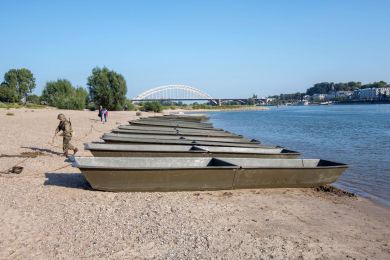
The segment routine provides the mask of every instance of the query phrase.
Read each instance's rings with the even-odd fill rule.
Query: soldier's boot
[[[74,151],[73,155],[76,155],[77,151],[78,153],[78,148],[74,148],[74,150],[72,151]]]

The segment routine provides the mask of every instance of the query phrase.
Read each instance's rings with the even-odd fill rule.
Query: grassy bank
[[[34,104],[30,103],[23,105],[24,104],[14,103],[0,103],[0,108],[7,109],[15,108],[17,109],[21,108],[38,109],[46,108],[48,106],[38,104]]]

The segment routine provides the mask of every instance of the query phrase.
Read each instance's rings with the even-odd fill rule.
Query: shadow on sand
[[[24,148],[29,149],[33,151],[45,152],[48,153],[56,155],[63,155],[63,153],[58,152],[48,149],[33,147],[26,147],[22,146],[21,148]]]
[[[45,177],[47,178],[44,183],[45,187],[47,185],[65,187],[70,188],[74,188],[87,190],[91,190],[92,188],[82,174],[78,173],[45,173]]]

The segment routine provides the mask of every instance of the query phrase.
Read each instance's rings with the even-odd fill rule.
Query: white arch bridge
[[[209,101],[219,105],[225,101],[237,101],[243,104],[247,102],[248,98],[214,98],[202,91],[196,88],[186,85],[165,85],[161,86],[147,90],[132,99],[133,102],[152,101]]]

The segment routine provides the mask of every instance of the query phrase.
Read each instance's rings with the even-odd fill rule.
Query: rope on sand
[[[1,174],[7,174],[11,173],[12,169],[15,167],[20,166],[18,165],[26,161],[31,158],[33,157],[28,157],[26,158],[25,158],[22,160],[16,163],[16,164],[9,168],[4,171],[0,171]]]
[[[28,157],[24,159],[16,163],[16,164],[9,168],[4,171],[0,171],[0,175],[1,177],[5,177],[6,174],[7,176],[8,177],[16,177],[21,175],[9,175],[11,172],[12,174],[12,169],[19,166],[21,164],[28,160],[29,159],[34,158],[36,157]],[[89,131],[83,136],[74,140],[77,142],[85,138],[91,134],[92,134],[93,130],[100,133],[104,133],[104,131],[97,130],[93,125],[92,123]],[[51,172],[66,168],[72,165],[70,164],[68,164],[66,165],[53,170],[47,172]],[[61,147],[60,145],[56,145],[52,143],[47,143],[52,147],[62,148]],[[40,176],[36,176],[32,174],[30,175],[22,175],[24,177],[29,177],[27,176],[34,177],[42,177]]]
[[[8,173],[0,172],[0,177],[11,178],[24,178],[28,177],[33,178],[39,178],[44,177],[40,174],[46,173],[44,172],[36,172],[32,174],[26,175],[11,175]],[[68,167],[72,165],[70,164],[66,164],[68,165],[62,166],[60,167],[52,170],[46,171],[47,172],[54,172]],[[37,175],[38,173],[39,175]]]
[[[4,171],[0,171],[0,176],[4,178],[4,174],[8,175],[8,174],[12,173],[12,169],[27,161],[29,159],[34,158],[36,157],[27,157],[14,165],[10,168],[9,168]],[[97,130],[93,125],[92,123],[89,131],[83,136],[74,140],[77,142],[85,138],[91,134],[92,134],[93,131],[95,131],[99,133],[106,133],[103,131]],[[48,172],[50,172],[57,171],[65,168],[70,166],[72,164],[68,164],[66,165],[61,167]],[[52,143],[46,143],[52,147],[61,148],[63,148],[59,145],[56,145]],[[26,177],[29,175],[25,175],[22,177]],[[17,176],[13,176],[11,177],[16,177]],[[39,176],[34,176],[37,177]],[[12,176],[8,176],[10,177]]]

